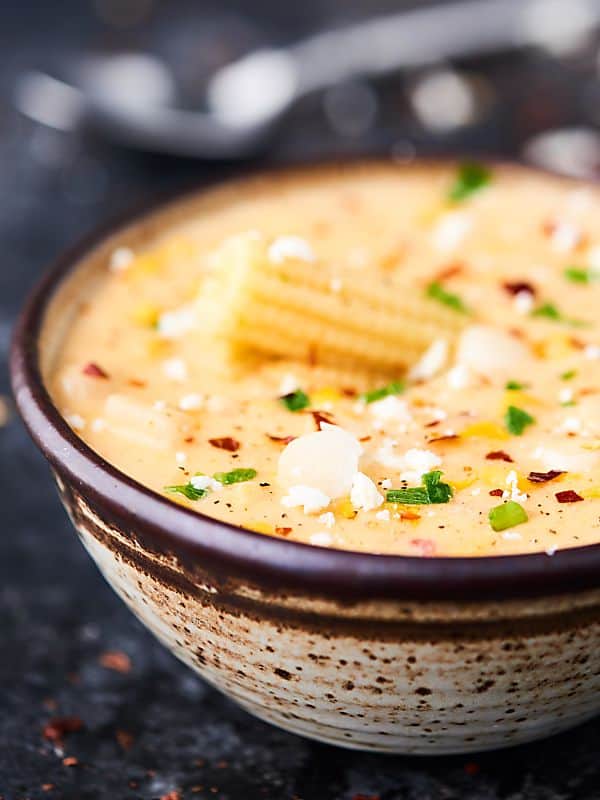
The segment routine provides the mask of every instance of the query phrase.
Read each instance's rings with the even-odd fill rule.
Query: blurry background
[[[453,3],[316,0],[294,3],[269,0],[223,3],[194,0],[18,0],[0,5],[0,503],[0,798],[26,798],[289,798],[351,800],[489,799],[596,800],[600,795],[600,723],[592,723],[548,742],[497,754],[429,760],[369,756],[336,750],[271,729],[235,708],[168,656],[135,621],[105,585],[76,540],[55,495],[47,468],[35,453],[12,410],[5,367],[12,324],[25,294],[39,274],[65,246],[115,214],[179,188],[206,183],[264,163],[309,159],[319,156],[377,152],[405,161],[428,153],[489,153],[519,158],[578,175],[597,177],[600,167],[600,84],[598,67],[600,0],[499,0],[510,8],[514,38],[530,45],[440,62],[434,52],[461,37],[471,49],[502,30],[475,10],[488,0],[476,0],[459,31],[438,25],[436,42],[418,38],[411,49],[425,56],[417,67],[374,80],[359,75],[302,98],[271,130],[258,132],[242,158],[201,159],[164,154],[165,142],[144,150],[128,128],[129,147],[123,146],[123,115],[166,99],[191,113],[202,108],[210,76],[227,63],[259,47],[281,47],[319,31],[411,8],[443,10]],[[98,107],[82,128],[79,95],[40,76],[39,71],[83,89]],[[264,97],[253,89],[231,104],[234,114],[252,112]],[[267,70],[270,91],[285,89],[285,69]],[[359,31],[354,41],[370,57],[380,49]],[[105,60],[126,52],[152,54],[152,59]]]

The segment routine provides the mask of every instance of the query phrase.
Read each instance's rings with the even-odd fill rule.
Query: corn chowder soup
[[[73,429],[106,460],[165,497],[202,514],[263,533],[322,546],[380,553],[432,556],[481,556],[556,550],[600,541],[600,189],[514,168],[467,164],[451,166],[370,165],[300,171],[213,191],[140,241],[122,240],[77,304],[48,379],[55,402]]]

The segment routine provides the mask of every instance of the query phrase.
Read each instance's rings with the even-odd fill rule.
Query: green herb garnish
[[[476,163],[470,162],[461,165],[455,180],[450,189],[448,195],[449,200],[455,202],[459,202],[463,201],[481,189],[488,185],[491,179],[491,171],[484,165]]]
[[[542,318],[576,327],[587,326],[586,322],[580,320],[569,318],[564,316],[553,303],[547,302],[539,306],[531,312],[530,316]]]
[[[386,495],[386,501],[392,503],[419,505],[445,503],[449,502],[453,495],[452,487],[448,484],[441,482],[442,471],[433,471],[423,475],[422,478],[423,487],[415,487],[403,489],[393,489],[388,491]]]
[[[515,406],[510,405],[505,414],[505,423],[508,431],[514,435],[522,435],[526,427],[534,423],[535,419],[525,411]]]
[[[577,372],[577,371],[573,369],[563,372],[560,376],[561,380],[567,381],[572,379],[576,376]]]
[[[164,491],[168,493],[174,493],[183,495],[189,500],[196,501],[204,497],[208,494],[208,490],[194,487],[192,483],[188,482],[187,484],[167,486],[164,487]]]
[[[460,313],[469,314],[470,311],[459,296],[449,292],[443,287],[441,283],[434,281],[428,285],[426,292],[426,296],[437,301],[446,306]]]
[[[382,399],[388,396],[400,394],[405,391],[405,382],[400,380],[396,380],[387,385],[364,393],[361,398],[364,403],[369,404]]]
[[[257,476],[257,470],[250,468],[240,468],[227,472],[218,472],[213,475],[214,479],[225,485],[230,485],[251,480]]]
[[[292,412],[297,412],[304,409],[310,405],[310,400],[307,394],[299,389],[279,398],[280,400],[287,409]]]
[[[527,388],[527,384],[521,383],[517,381],[511,380],[505,384],[505,390],[515,391],[519,391],[523,390]]]
[[[600,271],[592,269],[573,266],[565,268],[563,275],[569,280],[574,283],[589,284],[600,279]]]
[[[518,503],[514,501],[509,501],[490,509],[488,516],[493,531],[501,531],[523,523],[528,520],[528,515],[524,508]]]

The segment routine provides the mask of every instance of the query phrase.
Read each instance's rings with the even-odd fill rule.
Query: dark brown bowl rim
[[[35,442],[59,475],[106,515],[136,532],[162,552],[171,552],[185,562],[228,578],[239,578],[263,588],[355,602],[383,599],[430,601],[477,601],[546,596],[595,588],[600,584],[600,543],[557,551],[553,556],[541,553],[506,556],[462,557],[419,557],[373,554],[324,548],[272,537],[224,523],[178,505],[147,488],[109,464],[74,433],[53,404],[41,378],[38,360],[38,338],[48,304],[59,285],[98,244],[149,215],[213,189],[214,181],[192,190],[187,190],[96,230],[62,255],[32,291],[20,315],[13,336],[10,359],[11,380],[18,410]],[[357,161],[348,159],[312,165],[261,169],[258,176],[290,175],[299,170],[333,168]],[[443,161],[456,163],[456,158],[438,159],[417,159],[417,165]],[[221,186],[240,184],[249,178],[239,177],[220,182]],[[387,159],[359,159],[368,163],[394,163]],[[509,162],[511,168],[543,173]],[[579,186],[586,182],[565,180]]]

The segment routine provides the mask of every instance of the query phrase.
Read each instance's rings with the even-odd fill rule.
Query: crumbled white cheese
[[[357,472],[354,477],[352,484],[350,495],[350,500],[354,509],[357,510],[369,511],[378,507],[384,502],[384,498],[379,492],[374,482],[362,472]]]
[[[446,373],[446,379],[449,387],[454,390],[461,390],[468,387],[470,384],[472,379],[472,375],[468,367],[463,364],[457,364]]]
[[[551,245],[555,252],[563,254],[569,253],[577,247],[581,240],[581,231],[571,224],[566,222],[559,222],[554,225],[550,240]]]
[[[153,404],[153,409],[157,411],[164,411],[166,408],[167,403],[163,400],[156,400]]]
[[[109,270],[112,272],[118,273],[127,269],[133,261],[135,256],[132,250],[126,247],[119,247],[113,251],[110,257],[109,264]]]
[[[190,305],[180,307],[179,309],[163,313],[158,320],[157,326],[159,334],[165,338],[172,339],[181,338],[192,329],[195,327],[197,319],[196,310]]]
[[[534,297],[532,293],[528,291],[519,291],[514,297],[513,302],[513,306],[516,312],[523,315],[530,314],[534,306]]]
[[[185,411],[189,411],[196,410],[202,407],[203,401],[202,395],[195,393],[191,393],[185,395],[180,398],[178,405],[180,410]]]
[[[456,249],[462,242],[472,226],[472,221],[470,216],[464,212],[459,211],[455,212],[449,212],[443,215],[438,222],[433,231],[433,245],[439,252],[448,253]]]
[[[546,548],[545,552],[548,556],[552,556],[556,553],[557,549],[557,545],[551,545]]]
[[[358,470],[359,459],[363,449],[355,437],[340,427],[323,423],[319,431],[303,435],[290,442],[281,453],[278,466],[278,481],[285,488],[299,484],[315,488],[333,499],[349,494],[354,476]]]
[[[528,494],[520,492],[518,485],[518,478],[515,470],[510,470],[506,478],[506,482],[508,489],[503,491],[503,499],[521,503],[525,502],[528,498]]]
[[[290,373],[286,373],[282,378],[279,387],[278,392],[281,397],[292,393],[299,389],[299,382],[295,375]]]
[[[560,433],[574,434],[582,432],[582,427],[583,427],[581,419],[575,416],[568,416],[556,427],[555,432]]]
[[[435,376],[445,365],[448,357],[448,342],[444,339],[436,339],[430,346],[417,363],[411,369],[408,375],[409,379],[416,381],[423,380],[427,380]]]
[[[184,382],[188,376],[187,366],[184,360],[180,358],[172,358],[163,362],[163,371],[166,377],[177,382]]]
[[[335,524],[335,517],[333,512],[329,511],[319,516],[318,521],[323,524],[328,528],[332,528]]]
[[[533,453],[533,458],[541,462],[545,471],[556,470],[568,472],[585,473],[594,468],[598,461],[599,457],[598,453],[593,451],[585,451],[568,441],[561,442],[560,448],[553,448],[545,446],[538,446]]]
[[[184,466],[187,461],[187,455],[185,452],[181,451],[176,451],[175,456],[176,464],[179,466]]]
[[[333,543],[333,538],[329,532],[325,531],[320,531],[312,534],[310,537],[309,541],[311,545],[327,547]]]
[[[501,537],[505,540],[509,541],[513,540],[514,541],[520,540],[522,538],[520,533],[516,531],[505,530],[501,533]]]
[[[479,487],[476,487],[470,491],[472,496],[477,496],[481,494],[481,488]]]
[[[84,418],[78,414],[74,413],[72,414],[66,415],[65,419],[69,423],[70,427],[77,431],[80,431],[84,429],[86,424]]]
[[[412,483],[419,483],[423,475],[441,464],[442,460],[437,454],[430,451],[417,448],[411,448],[404,453],[403,459],[405,470],[400,475],[400,479]]]
[[[559,392],[558,399],[561,404],[571,403],[573,400],[573,390],[569,387],[563,387]]]
[[[222,488],[223,484],[220,482],[207,475],[196,475],[190,478],[190,482],[195,489],[202,490],[210,489],[212,491],[218,491]]]
[[[289,508],[299,507],[302,506],[305,514],[309,514],[316,513],[326,508],[331,503],[331,498],[323,492],[313,487],[305,485],[296,485],[288,487],[288,493],[281,500],[281,504]]]
[[[381,485],[382,489],[387,490],[391,489],[393,484],[392,483],[391,479],[387,478],[381,481]]]
[[[468,326],[461,334],[457,346],[456,361],[472,370],[476,373],[488,376],[492,376],[499,372],[514,369],[531,358],[531,352],[527,346],[509,332],[490,326],[477,324]]]
[[[271,244],[268,249],[268,257],[271,262],[275,264],[280,264],[289,259],[295,259],[311,263],[317,260],[309,242],[302,237],[289,235],[277,237]]]
[[[596,360],[600,359],[600,345],[589,344],[585,347],[584,351],[584,357],[589,360]]]
[[[384,509],[377,512],[376,511],[375,518],[379,521],[389,521],[390,519],[390,512],[388,509]]]
[[[411,423],[412,417],[406,401],[394,395],[390,395],[382,399],[374,402],[368,405],[369,412],[374,418],[373,427],[380,430],[386,423],[393,422],[398,431],[405,431],[407,426]]]

